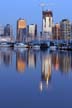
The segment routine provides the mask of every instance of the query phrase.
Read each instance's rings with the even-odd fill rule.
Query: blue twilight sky
[[[59,22],[62,20],[60,19],[66,18],[70,19],[71,22],[72,20],[72,11],[71,13],[72,7],[72,0],[1,0],[0,3],[0,24],[6,25],[4,24],[10,23],[12,26],[13,24],[14,32],[17,30],[15,30],[16,28],[16,22],[19,17],[21,17],[25,19],[26,19],[27,23],[28,24],[32,23],[36,23],[40,26],[38,27],[41,27],[41,10],[40,3],[43,2],[49,4],[46,8],[47,9],[51,9],[53,11],[54,17],[54,23]]]

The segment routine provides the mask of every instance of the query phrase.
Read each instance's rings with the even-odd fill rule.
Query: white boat
[[[12,45],[4,42],[2,43],[0,43],[0,47],[10,47]]]
[[[40,50],[40,45],[34,45],[33,44],[32,49],[39,50]]]
[[[16,43],[14,46],[14,48],[28,48],[28,45],[23,43]]]
[[[50,46],[50,50],[56,51],[55,50],[58,48],[55,46]]]

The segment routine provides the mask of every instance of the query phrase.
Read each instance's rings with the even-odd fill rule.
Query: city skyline
[[[62,18],[63,19],[66,18],[71,20],[72,22],[72,17],[70,12],[72,8],[71,5],[71,0],[67,1],[63,0],[64,1],[51,0],[47,1],[47,0],[42,1],[44,0],[38,0],[40,1],[35,0],[27,1],[29,0],[25,1],[21,0],[22,1],[18,0],[20,1],[15,0],[14,2],[12,1],[7,0],[7,1],[2,0],[0,4],[0,11],[1,15],[0,20],[0,25],[1,23],[3,24],[7,23],[11,23],[11,25],[13,25],[14,30],[16,27],[16,20],[20,17],[25,18],[25,19],[27,22],[27,24],[35,23],[39,25],[40,27],[41,25],[41,8],[40,3],[44,2],[45,3],[49,5],[45,7],[47,8],[45,9],[49,9],[53,11],[54,15],[54,22],[57,23],[55,22],[60,22]],[[7,11],[7,15],[6,13]]]
[[[70,108],[72,105],[72,97],[71,92],[72,94],[72,17],[71,13],[72,7],[72,1],[70,0],[10,0],[1,0],[0,3],[0,83],[0,108],[34,108],[34,107],[39,108],[60,108]]]
[[[32,24],[28,25],[26,21],[27,20],[22,19],[24,18],[20,18],[17,20],[16,35],[14,35],[14,33],[13,28],[11,24],[7,24],[4,26],[0,25],[0,34],[1,40],[5,39],[5,38],[9,39],[13,39],[13,37],[15,38],[17,42],[22,42],[29,41],[37,39],[40,39],[36,37],[43,37],[41,38],[46,40],[53,39],[62,40],[60,39],[68,40],[72,39],[72,21],[71,23],[69,19],[63,19],[58,23],[54,23],[53,20],[53,12],[50,10],[45,10],[43,11],[42,12],[42,25],[41,29],[42,27],[41,31],[38,32],[37,27],[38,29],[38,25],[36,24]]]

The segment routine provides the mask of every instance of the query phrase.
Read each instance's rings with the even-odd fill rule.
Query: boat
[[[40,45],[34,45],[33,44],[32,49],[39,50],[40,50]]]
[[[14,48],[28,48],[28,45],[23,43],[15,43]]]
[[[1,49],[3,47],[11,47],[11,44],[9,43],[4,42],[0,43],[0,45]]]
[[[54,51],[57,50],[57,46],[50,46],[50,50]]]

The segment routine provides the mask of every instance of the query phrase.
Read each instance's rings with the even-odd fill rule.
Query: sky
[[[40,18],[42,18],[41,13],[42,9],[40,5],[42,3],[44,3],[49,4],[45,7],[46,11],[48,9],[53,11],[53,19],[54,23],[58,23],[57,22],[59,23],[62,19],[66,18],[70,19],[71,22],[72,20],[72,13],[71,15],[72,11],[71,13],[72,7],[72,0],[0,0],[0,22],[1,26],[2,24],[4,25],[8,23],[9,23],[13,26],[14,30],[15,33],[16,29],[15,31],[16,27],[16,22],[18,18],[24,18],[26,20],[27,24],[31,24],[34,23],[38,24],[39,29],[41,27],[41,23],[42,19]]]

